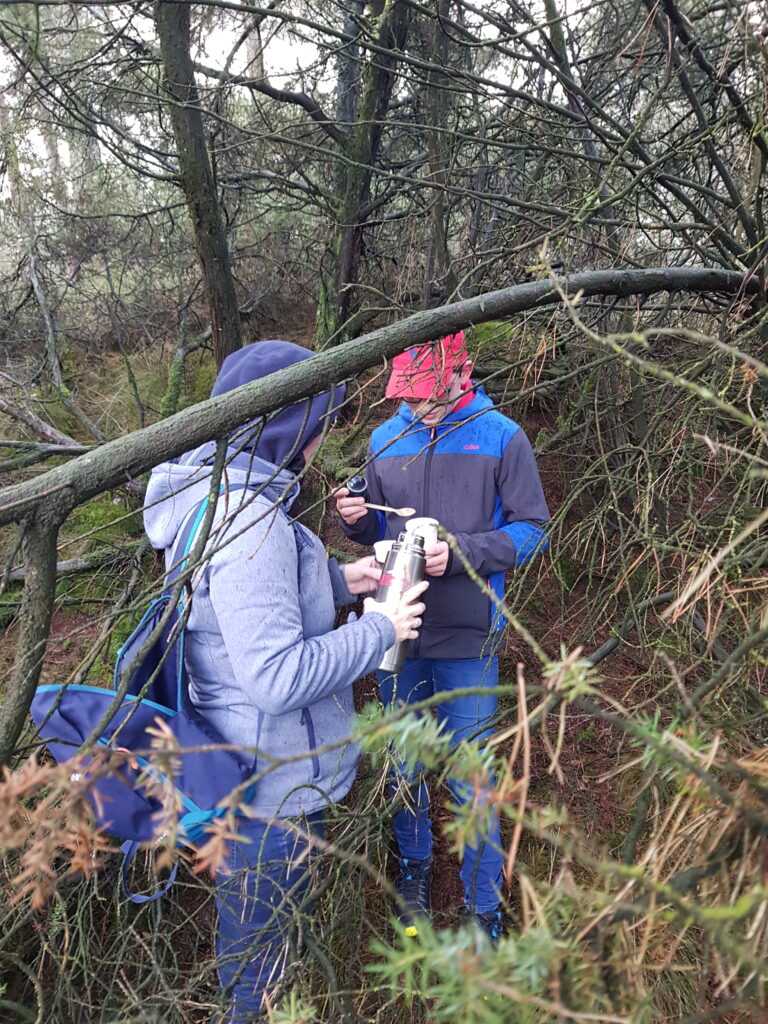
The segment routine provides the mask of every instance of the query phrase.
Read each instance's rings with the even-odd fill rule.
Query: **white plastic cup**
[[[373,544],[374,554],[377,563],[383,567],[394,541],[391,539],[378,541]]]
[[[406,520],[405,527],[405,531],[409,533],[414,533],[422,537],[425,550],[431,548],[438,541],[438,531],[439,523],[436,519],[429,517],[417,517]]]

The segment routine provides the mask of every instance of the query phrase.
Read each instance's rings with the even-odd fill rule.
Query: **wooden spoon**
[[[363,506],[370,509],[379,510],[385,512],[390,512],[401,517],[410,517],[415,516],[415,509],[410,507],[395,508],[387,506],[364,502]]]

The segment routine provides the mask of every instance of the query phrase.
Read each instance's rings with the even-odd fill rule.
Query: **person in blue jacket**
[[[444,539],[427,549],[426,571],[430,580],[422,631],[409,645],[407,662],[398,676],[378,673],[382,702],[415,703],[436,693],[445,695],[437,707],[438,717],[457,743],[463,738],[480,744],[492,729],[497,709],[498,661],[496,654],[503,624],[489,595],[504,596],[504,571],[525,564],[548,547],[544,526],[549,514],[531,445],[520,426],[497,410],[482,388],[474,385],[462,331],[426,345],[415,347],[395,358],[385,397],[403,400],[396,414],[372,433],[366,472],[369,502],[395,507],[412,506],[418,516],[433,517],[454,536],[462,557],[487,586],[479,588]],[[419,916],[430,916],[432,841],[428,794],[424,781],[414,777],[406,780],[414,790],[410,804],[397,813],[393,822],[401,860],[396,885],[404,911],[400,915],[411,934],[417,932]],[[500,899],[503,859],[497,814],[490,813],[488,834],[478,847],[466,849],[462,870],[466,909],[494,942],[501,933]],[[362,500],[341,487],[335,495],[345,534],[363,545],[398,536],[405,522],[396,515],[365,509]],[[482,686],[482,695],[450,699],[451,690]],[[455,781],[450,787],[459,803],[469,796]]]
[[[345,795],[354,781],[358,752],[350,741],[353,681],[372,670],[395,640],[416,637],[422,614],[421,587],[412,588],[392,613],[368,597],[361,616],[334,630],[336,608],[375,588],[380,573],[371,557],[341,567],[327,556],[320,539],[289,516],[299,488],[296,475],[314,451],[344,392],[340,388],[248,424],[229,439],[226,468],[205,559],[194,579],[191,611],[185,632],[185,656],[192,702],[227,742],[255,753],[256,784],[248,816],[238,818],[237,837],[226,844],[227,854],[216,875],[217,967],[228,1005],[222,1019],[229,1024],[244,1024],[261,1011],[264,992],[280,978],[286,925],[296,915],[308,888],[307,858],[313,833],[323,834],[322,810]],[[215,445],[210,443],[154,469],[147,492],[145,525],[153,547],[165,549],[167,565],[187,516],[208,496]],[[226,358],[211,393],[214,397],[310,357],[314,354],[288,342],[276,340],[250,344]]]

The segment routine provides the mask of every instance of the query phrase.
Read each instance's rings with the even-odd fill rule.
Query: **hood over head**
[[[345,387],[338,384],[333,390],[290,406],[267,417],[260,417],[240,428],[230,436],[225,486],[257,487],[270,502],[279,500],[288,508],[299,490],[295,475],[304,466],[303,451],[328,423],[332,423],[344,397]],[[151,543],[157,548],[170,548],[188,511],[207,496],[216,448],[215,442],[208,442],[174,460],[159,465],[152,471],[145,499],[144,524]],[[269,340],[251,344],[233,353],[225,359],[213,387],[212,398],[314,356],[311,352],[287,341]]]
[[[333,390],[290,406],[264,419],[260,418],[239,429],[231,438],[231,444],[268,462],[297,473],[303,466],[303,449],[320,434],[328,419],[332,423],[345,395],[345,385],[337,385]],[[211,398],[223,394],[307,359],[313,358],[315,354],[293,343],[280,340],[266,340],[247,345],[226,357],[213,386]]]

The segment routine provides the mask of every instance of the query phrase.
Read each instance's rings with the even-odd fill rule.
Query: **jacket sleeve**
[[[238,688],[255,707],[269,715],[278,715],[301,709],[348,687],[355,679],[373,670],[395,638],[394,628],[387,617],[374,611],[323,635],[305,638],[299,600],[298,555],[292,527],[283,516],[274,513],[255,523],[212,557],[208,574],[210,599]],[[312,565],[317,573],[328,573],[327,562],[322,554]],[[326,581],[328,598],[331,602],[331,583]]]
[[[336,558],[330,558],[328,561],[328,567],[333,593],[335,607],[338,608],[352,604],[357,600],[356,596],[351,594],[346,583],[343,571]]]
[[[518,429],[508,442],[503,452],[497,480],[497,506],[494,513],[499,525],[495,529],[485,532],[455,534],[459,547],[471,566],[481,575],[502,571],[525,564],[546,550],[549,544],[544,527],[550,518],[532,448],[528,439],[522,429]],[[449,561],[448,574],[462,573],[464,569],[460,559],[454,557]]]
[[[340,517],[341,529],[346,536],[358,543],[365,546],[371,546],[376,542],[384,538],[386,530],[386,521],[384,513],[369,509],[356,523],[350,526]],[[370,443],[368,453],[368,465],[366,471],[369,499],[373,504],[386,504],[382,493],[374,456]]]

